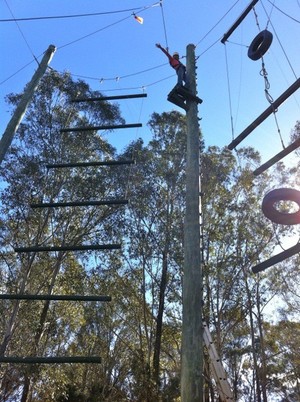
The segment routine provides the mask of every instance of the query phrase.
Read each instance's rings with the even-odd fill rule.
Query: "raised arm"
[[[161,51],[162,49],[163,53],[169,58],[170,61],[172,58],[173,57],[169,54],[168,49],[169,48],[165,49],[158,43],[157,42],[156,47],[158,47]]]

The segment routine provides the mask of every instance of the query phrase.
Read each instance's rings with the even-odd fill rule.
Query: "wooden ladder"
[[[211,365],[212,374],[215,381],[220,398],[222,402],[230,401],[234,401],[233,394],[228,381],[227,376],[217,352],[210,333],[208,327],[207,323],[203,319],[203,339],[209,354]]]

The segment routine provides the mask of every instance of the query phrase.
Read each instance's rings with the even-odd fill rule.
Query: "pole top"
[[[47,51],[51,52],[55,52],[56,50],[56,46],[51,44],[51,46],[50,44],[47,50]]]

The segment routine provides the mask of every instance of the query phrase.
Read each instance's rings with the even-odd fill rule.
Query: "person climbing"
[[[177,83],[178,86],[183,86],[183,82],[184,80],[186,87],[187,85],[186,70],[186,67],[180,62],[179,58],[179,54],[176,52],[173,53],[173,57],[168,51],[168,48],[164,49],[158,42],[156,45],[157,48],[161,49],[164,54],[168,57],[171,67],[175,69],[178,78]]]

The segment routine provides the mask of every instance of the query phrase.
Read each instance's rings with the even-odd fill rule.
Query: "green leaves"
[[[175,111],[161,114],[153,113],[148,126],[152,134],[152,140],[146,145],[141,139],[131,143],[120,156],[97,132],[61,133],[60,128],[97,124],[123,123],[118,107],[105,102],[82,104],[70,102],[77,96],[99,96],[82,81],[74,82],[69,75],[50,72],[44,78],[0,172],[5,185],[1,195],[1,284],[3,292],[37,294],[95,294],[112,296],[112,303],[84,302],[1,301],[1,353],[9,355],[93,355],[102,357],[102,366],[83,365],[36,367],[0,367],[5,389],[0,391],[1,398],[13,398],[20,389],[24,400],[29,400],[29,385],[37,400],[62,401],[76,398],[80,401],[107,400],[176,400],[179,396],[182,303],[181,296],[185,202],[186,121],[183,115]],[[251,172],[252,166],[259,163],[259,155],[251,148],[240,149],[237,154],[214,146],[204,150],[200,140],[202,195],[204,312],[220,356],[226,362],[236,395],[245,399],[262,389],[292,398],[295,379],[298,374],[297,339],[298,322],[293,315],[299,308],[297,296],[298,260],[281,270],[273,270],[260,276],[251,275],[251,265],[272,253],[279,235],[288,233],[288,228],[274,227],[261,213],[261,199],[267,190],[289,176],[290,172],[282,165],[254,182]],[[122,252],[71,252],[35,253],[19,256],[13,252],[13,246],[106,243],[119,241],[123,243]],[[129,198],[129,207],[105,206],[30,209],[29,203],[98,200],[107,198]],[[107,159],[136,159],[136,164],[131,166],[46,169],[45,163],[90,161]],[[281,321],[274,323],[264,313],[275,294],[281,297]],[[249,381],[243,385],[240,368]],[[15,106],[19,97],[11,95],[10,100]]]

